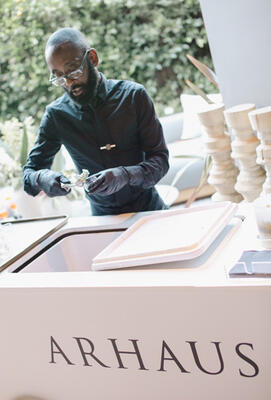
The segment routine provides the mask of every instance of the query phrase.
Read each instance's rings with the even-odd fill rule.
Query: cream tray
[[[149,216],[143,217],[112,242],[93,259],[92,264],[92,270],[100,270],[129,267],[180,260],[191,259],[200,256],[211,244],[233,217],[238,206],[230,202],[221,202],[204,206],[196,207],[189,209],[172,210],[159,212]]]

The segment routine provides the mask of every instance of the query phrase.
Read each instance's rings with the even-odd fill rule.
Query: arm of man
[[[168,160],[168,150],[166,146],[161,125],[156,115],[152,101],[143,86],[142,87],[134,94],[134,101],[137,113],[138,130],[141,150],[145,152],[145,160],[137,165],[129,166],[122,166],[105,170],[91,176],[87,180],[85,186],[86,190],[90,193],[96,193],[102,195],[108,195],[119,191],[124,185],[128,184],[132,186],[137,186],[146,189],[153,187],[167,172],[169,167]]]
[[[152,100],[143,87],[136,95],[135,104],[137,109],[138,131],[139,131],[141,147],[145,154],[145,161],[142,162],[135,166],[131,166],[125,167],[130,177],[129,184],[133,186],[140,186],[147,189],[155,185],[167,172],[169,168],[168,157],[168,150],[164,138],[162,127],[156,115]]]
[[[70,192],[61,188],[61,183],[70,183],[70,181],[63,175],[59,172],[53,171],[50,170],[54,157],[61,147],[61,142],[55,134],[55,129],[52,120],[48,111],[46,111],[41,122],[36,142],[33,147],[28,156],[27,162],[23,169],[23,182],[24,190],[30,195],[35,196],[42,190],[50,197],[66,195]]]

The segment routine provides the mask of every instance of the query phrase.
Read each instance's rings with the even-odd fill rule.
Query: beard
[[[95,68],[91,62],[88,62],[87,66],[88,68],[88,75],[86,83],[83,83],[79,84],[75,83],[69,88],[65,88],[64,86],[64,89],[68,95],[72,100],[80,105],[85,105],[89,103],[92,103],[95,98],[97,94],[98,84],[98,74]],[[73,95],[72,91],[77,88],[82,91],[81,92],[78,96]]]

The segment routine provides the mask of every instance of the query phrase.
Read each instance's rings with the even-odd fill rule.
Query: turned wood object
[[[255,200],[260,194],[262,190],[262,187],[266,177],[265,171],[256,161],[256,149],[260,143],[259,139],[254,134],[248,115],[252,111],[256,108],[254,104],[240,104],[225,110],[224,113],[225,119],[233,137],[231,144],[232,150],[232,156],[238,164],[240,169],[235,188],[243,196],[246,201],[251,202]]]
[[[236,180],[239,171],[231,157],[231,139],[229,135],[225,130],[224,105],[222,104],[210,104],[212,105],[207,105],[197,113],[199,119],[203,130],[203,140],[207,153],[212,157],[212,165],[208,181],[216,189],[216,193],[212,196],[212,200],[217,201],[230,201],[238,203],[244,198],[235,189]]]
[[[258,164],[262,165],[265,169],[266,173],[266,178],[262,190],[261,194],[266,194],[271,193],[271,106],[255,109],[249,113],[249,118],[252,126],[255,131],[257,131],[258,138],[260,139],[260,143],[256,150],[257,156],[256,160]]]

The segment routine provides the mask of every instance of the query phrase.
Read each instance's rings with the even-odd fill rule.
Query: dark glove
[[[49,197],[62,196],[67,195],[70,191],[71,189],[68,190],[61,188],[61,183],[70,183],[70,182],[65,176],[58,172],[52,171],[48,169],[43,169],[38,171],[37,172],[36,181],[39,188],[45,192]]]
[[[108,169],[92,175],[86,179],[84,186],[86,191],[91,194],[98,194],[104,196],[110,195],[117,192],[125,186],[129,181],[129,176],[124,167],[118,167],[116,168]]]

